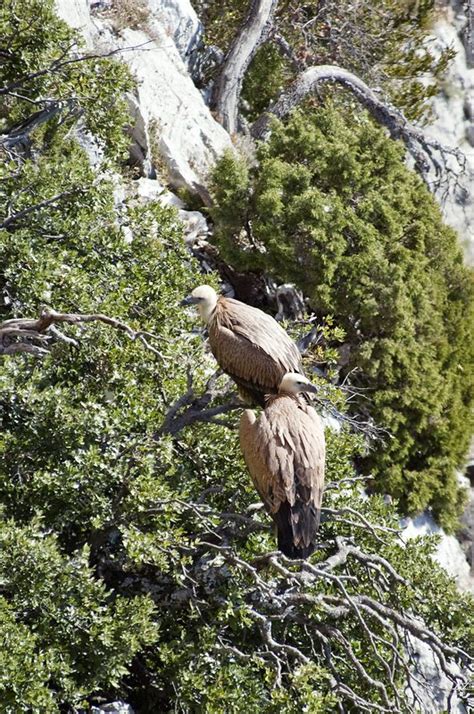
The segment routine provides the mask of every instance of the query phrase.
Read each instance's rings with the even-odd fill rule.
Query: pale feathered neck
[[[209,293],[205,300],[198,304],[198,308],[200,316],[203,322],[208,323],[216,307],[218,299],[218,295],[215,293],[213,294]]]

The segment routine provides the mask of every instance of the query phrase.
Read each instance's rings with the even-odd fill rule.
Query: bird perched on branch
[[[197,305],[201,318],[207,325],[211,350],[220,366],[238,385],[241,396],[250,403],[265,406],[265,395],[276,393],[284,374],[288,372],[302,373],[301,355],[295,343],[272,317],[258,309],[236,300],[217,295],[216,291],[210,286],[202,285],[193,290],[192,294],[182,301],[182,305]]]
[[[314,409],[300,396],[305,393],[315,392],[316,388],[302,374],[289,373],[284,375],[279,386],[278,394],[267,398],[265,408],[258,419],[253,411],[248,409],[243,412],[240,422],[240,443],[244,458],[256,488],[276,526],[278,549],[291,558],[306,558],[314,551],[319,521],[324,482],[325,458],[325,440],[323,423]]]

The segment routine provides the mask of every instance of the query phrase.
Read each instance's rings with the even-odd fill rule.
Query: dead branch
[[[390,563],[380,555],[363,551],[344,538],[335,537],[336,551],[321,562],[293,561],[276,552],[264,554],[250,563],[239,557],[233,548],[223,543],[200,541],[201,546],[220,555],[227,564],[250,579],[248,615],[256,622],[262,638],[263,651],[257,648],[256,654],[261,655],[269,648],[280,661],[281,669],[286,670],[290,665],[289,659],[303,662],[310,660],[299,639],[297,644],[287,640],[283,643],[274,635],[273,626],[284,622],[302,624],[311,641],[321,643],[329,667],[335,677],[334,690],[341,694],[342,700],[357,706],[357,710],[370,711],[405,712],[406,697],[398,675],[402,670],[405,675],[405,686],[411,688],[415,682],[422,687],[424,672],[418,672],[416,658],[411,659],[409,649],[400,647],[401,637],[407,634],[429,646],[440,670],[452,684],[453,690],[460,691],[467,682],[473,661],[470,655],[457,646],[448,645],[416,615],[398,610],[363,592],[364,587],[356,577],[346,577],[352,571],[348,564],[351,558],[373,567],[385,593],[390,593],[399,585],[410,587],[409,583],[399,575]],[[386,677],[384,681],[369,673],[345,634],[344,620],[354,617],[359,624],[363,635]],[[340,667],[341,662],[352,667],[369,688],[380,692],[383,705],[365,699],[344,682]],[[314,593],[312,586],[322,578],[329,580],[339,593],[331,594],[326,592]],[[257,572],[265,565],[274,570],[280,579],[264,578]],[[327,617],[307,617],[306,606],[312,610],[322,607]],[[384,648],[391,652],[390,660],[384,658]],[[380,568],[385,572],[386,577],[380,579]],[[193,572],[193,579],[199,580],[199,575]],[[378,630],[374,630],[373,621],[378,624]],[[347,587],[351,582],[351,593]]]
[[[446,165],[448,155],[453,156],[462,169],[466,160],[458,149],[448,149],[435,140],[427,138],[422,132],[408,122],[401,112],[389,104],[381,100],[369,86],[354,74],[338,66],[332,65],[321,65],[311,67],[302,72],[296,80],[280,97],[273,106],[260,116],[251,127],[251,132],[255,139],[265,139],[268,134],[272,117],[283,119],[310,94],[316,91],[319,85],[325,83],[339,84],[350,91],[369,112],[376,122],[387,128],[392,138],[396,140],[402,140],[415,162],[415,167],[427,182],[431,169],[439,178]]]
[[[272,25],[272,19],[278,4],[278,0],[252,0],[246,19],[238,31],[215,82],[211,103],[216,112],[218,119],[231,134],[238,130],[238,110],[243,78],[258,47],[265,41],[272,41],[300,73],[296,80],[280,97],[276,102],[255,121],[251,128],[251,135],[257,139],[266,139],[272,117],[283,119],[310,94],[316,91],[322,83],[336,83],[349,90],[378,123],[388,129],[390,136],[395,140],[401,140],[414,160],[416,169],[430,187],[436,189],[441,185],[443,173],[454,173],[449,159],[453,158],[459,167],[459,173],[465,168],[465,158],[460,150],[446,147],[434,139],[426,137],[423,132],[408,122],[401,112],[382,99],[358,76],[337,65],[316,65],[301,71],[303,66],[288,43]],[[430,180],[434,170],[435,182]]]
[[[132,340],[139,340],[146,349],[162,359],[163,355],[154,346],[149,343],[149,339],[159,339],[159,337],[148,332],[134,330],[127,324],[117,319],[100,313],[95,314],[61,313],[45,308],[41,311],[39,319],[17,318],[10,319],[0,323],[0,355],[11,355],[21,352],[42,356],[49,353],[48,345],[55,339],[77,346],[77,342],[72,338],[64,335],[54,326],[58,323],[74,325],[97,322],[105,324],[125,333]]]
[[[265,39],[265,34],[277,4],[277,0],[252,0],[247,16],[234,39],[223,63],[219,74],[215,82],[211,102],[211,106],[215,111],[219,121],[230,134],[235,133],[238,128],[238,107],[244,75],[256,51]]]
[[[25,86],[35,79],[46,75],[60,72],[63,68],[72,64],[108,58],[125,52],[138,50],[153,42],[153,40],[149,40],[138,45],[118,48],[105,53],[93,53],[64,59],[74,46],[73,44],[64,49],[60,57],[51,62],[48,66],[35,72],[29,73],[24,75],[14,82],[10,84],[0,88],[0,95],[10,95],[16,90]]]
[[[165,434],[174,435],[191,424],[199,422],[219,424],[233,429],[234,425],[217,417],[243,407],[243,403],[237,397],[233,398],[230,392],[230,381],[220,388],[216,386],[216,382],[221,373],[217,371],[208,379],[203,393],[197,395],[194,389],[192,371],[188,369],[187,391],[170,406],[163,423],[155,438],[159,438]],[[219,405],[209,406],[215,399],[221,399],[228,396],[232,398],[228,401]]]
[[[292,67],[292,69],[298,72],[304,69],[303,63],[301,61],[297,56],[295,52],[284,36],[283,36],[273,27],[271,32],[269,35],[268,40],[272,41],[277,47],[282,55],[287,58]]]
[[[157,606],[179,610],[190,605],[204,618],[213,616],[214,608],[222,608],[222,587],[238,582],[240,607],[250,621],[253,633],[247,645],[245,637],[234,639],[225,621],[217,628],[215,652],[223,657],[234,656],[245,661],[250,657],[268,663],[274,671],[274,687],[284,686],[284,677],[300,665],[309,663],[321,656],[332,676],[331,689],[337,695],[341,711],[389,712],[401,714],[409,709],[408,691],[414,702],[421,702],[419,693],[432,687],[431,675],[417,662],[416,641],[428,647],[439,676],[443,676],[451,689],[465,701],[464,690],[473,667],[473,658],[459,646],[447,642],[414,611],[402,607],[408,590],[416,594],[416,587],[399,574],[396,568],[374,548],[376,553],[357,545],[352,539],[336,536],[320,542],[316,553],[310,560],[293,561],[276,551],[263,553],[248,561],[238,550],[238,542],[262,524],[239,513],[222,512],[201,499],[197,502],[175,498],[151,502],[146,514],[155,513],[159,519],[171,509],[185,522],[191,536],[184,546],[182,542],[173,543],[170,553],[175,552],[180,574],[178,593],[173,579],[165,578],[157,572],[152,589]],[[355,507],[350,511],[354,521],[364,523],[365,517]],[[356,631],[361,646],[353,647],[352,634]],[[143,592],[143,576],[137,580],[138,591]],[[128,568],[122,577],[129,584],[131,575]],[[362,693],[354,682],[353,672],[361,684]],[[188,555],[187,562],[183,563],[180,553]],[[215,492],[208,488],[208,497]],[[371,665],[367,665],[369,652]]]

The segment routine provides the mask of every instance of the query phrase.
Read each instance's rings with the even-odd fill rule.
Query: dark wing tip
[[[306,559],[313,553],[316,547],[316,535],[319,524],[320,510],[315,510],[313,504],[304,504],[300,503],[292,508],[286,500],[281,505],[279,509],[273,516],[277,529],[277,539],[278,549],[289,558],[294,559]],[[295,518],[295,512],[298,512],[298,518]]]

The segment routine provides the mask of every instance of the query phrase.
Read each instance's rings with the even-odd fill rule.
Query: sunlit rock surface
[[[455,49],[456,55],[449,68],[442,90],[434,99],[432,103],[435,121],[426,128],[426,134],[433,137],[448,147],[461,149],[466,158],[465,168],[460,171],[456,161],[452,160],[448,163],[458,175],[458,186],[451,180],[451,192],[445,196],[445,185],[438,193],[438,197],[441,201],[445,220],[458,231],[465,253],[467,262],[474,265],[474,69],[468,66],[465,47],[462,40],[467,19],[464,14],[464,3],[452,2],[441,7],[438,14],[438,19],[433,28],[435,47],[440,50],[449,46]]]
[[[174,0],[149,0],[149,16],[140,29],[115,28],[113,10],[96,3],[91,11],[87,0],[56,0],[57,13],[71,26],[80,30],[88,48],[103,53],[119,49],[125,50],[116,55],[129,66],[137,82],[135,94],[130,100],[134,117],[132,136],[135,142],[134,151],[139,161],[141,152],[144,174],[150,176],[152,163],[160,164],[171,184],[176,187],[185,187],[199,193],[204,200],[208,200],[207,181],[210,169],[225,149],[232,147],[229,135],[213,118],[201,94],[194,84],[182,59],[196,46],[200,37],[200,24],[189,2]]]

